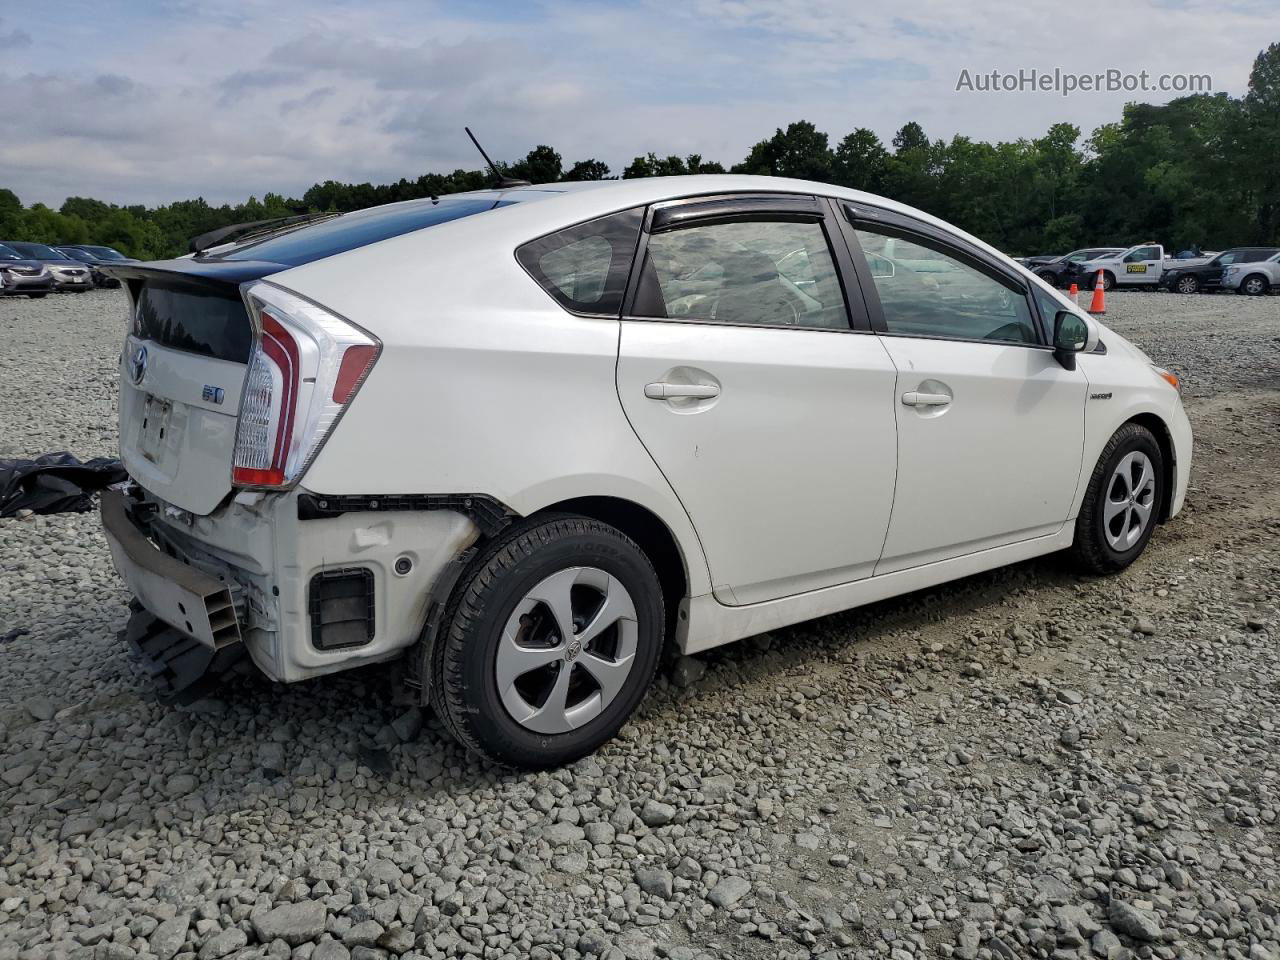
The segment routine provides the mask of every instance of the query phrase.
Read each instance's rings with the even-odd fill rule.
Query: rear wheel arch
[[[687,559],[675,535],[667,524],[654,512],[633,501],[611,496],[583,496],[554,503],[538,510],[531,517],[547,514],[574,514],[599,521],[615,528],[634,541],[648,557],[659,577],[666,609],[666,638],[669,642],[674,635],[681,613],[682,602],[689,594]]]

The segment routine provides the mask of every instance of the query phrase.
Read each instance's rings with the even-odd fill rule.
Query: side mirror
[[[1054,320],[1053,339],[1054,357],[1067,370],[1076,370],[1076,354],[1085,350],[1092,341],[1096,344],[1096,336],[1092,335],[1089,323],[1079,315],[1069,310],[1062,310],[1057,313]]]

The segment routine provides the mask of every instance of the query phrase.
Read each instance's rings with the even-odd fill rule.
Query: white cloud
[[[983,94],[954,92],[959,71],[1047,69],[1210,73],[1216,89],[1242,93],[1253,57],[1271,34],[1271,0],[1234,2],[1131,0],[1120,15],[1111,3],[973,0],[961,11],[945,0],[869,5],[831,0],[700,0],[683,6],[655,0],[629,7],[602,7],[561,0],[539,7],[511,7],[511,14],[380,0],[359,6],[298,1],[176,4],[66,26],[23,23],[31,38],[0,21],[0,103],[39,104],[0,137],[0,181],[26,200],[59,203],[68,194],[150,204],[199,195],[218,203],[272,190],[296,196],[319,179],[386,181],[480,164],[461,128],[471,124],[494,156],[514,159],[539,142],[554,145],[568,162],[588,157],[603,159],[617,171],[640,152],[697,153],[732,164],[777,126],[807,118],[837,139],[857,126],[869,126],[887,140],[906,120],[918,120],[930,136],[1004,139],[1037,136],[1062,119],[1085,129],[1116,119],[1129,94]]]

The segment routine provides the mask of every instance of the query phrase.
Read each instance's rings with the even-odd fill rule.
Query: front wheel
[[[662,645],[665,620],[661,589],[654,568],[639,546],[615,528],[585,517],[557,516],[520,523],[477,556],[457,586],[432,656],[432,705],[448,729],[465,746],[495,763],[537,769],[560,766],[592,752],[614,735],[641,701],[655,674]]]
[[[1156,525],[1164,491],[1163,454],[1157,441],[1150,431],[1134,422],[1121,427],[1107,443],[1092,474],[1077,520],[1072,552],[1079,565],[1089,572],[1101,574],[1118,572],[1133,563],[1144,550]]]
[[[44,292],[39,293],[35,293],[27,294],[28,297],[32,299],[37,299],[44,298],[48,294]]]
[[[1052,271],[1045,270],[1040,272],[1036,275],[1046,283],[1055,288],[1059,286],[1059,277]]]
[[[1116,281],[1114,275],[1109,272],[1104,272],[1103,277],[1103,288],[1105,292],[1111,292],[1116,285]]]
[[[1185,276],[1178,279],[1176,283],[1176,288],[1179,293],[1188,295],[1198,293],[1200,288],[1200,281],[1194,276]]]
[[[1268,279],[1258,273],[1247,277],[1242,281],[1239,288],[1242,293],[1249,296],[1259,296],[1267,292],[1269,285]]]

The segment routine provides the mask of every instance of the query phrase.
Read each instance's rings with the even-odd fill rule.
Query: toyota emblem
[[[148,352],[145,345],[140,345],[133,355],[130,361],[130,370],[132,382],[136,385],[141,383],[145,376],[147,368],[148,358]]]

